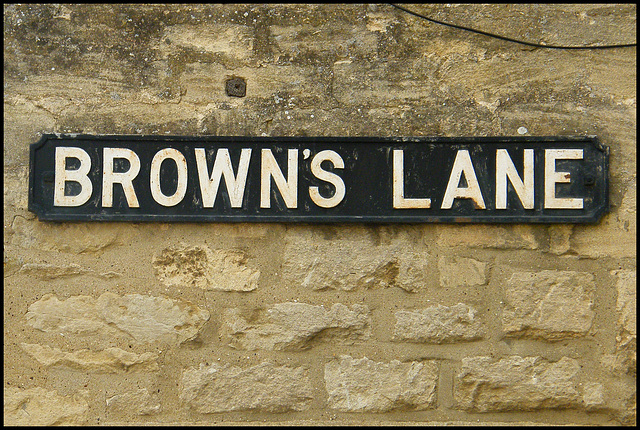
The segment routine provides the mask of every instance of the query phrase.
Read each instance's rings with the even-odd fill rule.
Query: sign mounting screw
[[[242,78],[238,77],[234,77],[226,81],[225,89],[228,96],[239,97],[244,97],[246,94],[246,81]]]

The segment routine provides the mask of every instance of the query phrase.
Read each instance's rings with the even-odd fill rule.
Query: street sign
[[[444,222],[457,223],[595,223],[608,211],[608,149],[593,136],[513,137],[428,137],[394,138],[372,137],[259,137],[99,135],[59,135],[47,134],[30,147],[29,207],[41,220],[62,221],[308,222],[334,223],[357,222],[400,223]]]

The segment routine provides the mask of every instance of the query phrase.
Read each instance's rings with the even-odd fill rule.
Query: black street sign
[[[467,223],[596,223],[608,210],[608,149],[593,136],[409,138],[357,137],[263,137],[80,135],[44,135],[30,150],[29,207],[41,220],[64,221],[307,222],[352,222],[411,223],[434,222]]]

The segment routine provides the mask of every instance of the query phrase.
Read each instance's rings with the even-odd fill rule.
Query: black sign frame
[[[427,137],[271,137],[47,134],[30,146],[29,210],[37,214],[40,220],[53,221],[206,222],[402,223],[596,223],[609,209],[609,149],[594,136]],[[213,208],[202,208],[202,185],[198,186],[199,181],[194,153],[195,148],[202,148],[206,156],[206,173],[211,175],[214,151],[227,147],[234,174],[239,172],[240,149],[252,148],[241,208],[231,208],[226,178],[221,179]],[[87,175],[94,185],[90,200],[78,207],[54,207],[52,198],[55,179],[55,149],[62,146],[79,148],[88,153],[91,160],[91,170]],[[177,205],[170,207],[159,205],[151,196],[149,190],[151,156],[166,148],[175,149],[185,156],[188,174],[185,196]],[[140,172],[132,182],[140,207],[129,207],[123,184],[113,184],[113,208],[101,206],[101,172],[104,168],[103,148],[124,148],[134,152],[140,159]],[[507,181],[507,209],[496,209],[496,152],[500,149],[506,150],[518,174],[523,175],[525,150],[533,150],[535,202],[533,209],[525,209],[511,182]],[[297,201],[295,209],[284,200],[273,176],[269,178],[270,208],[261,207],[257,202],[261,196],[260,162],[265,163],[264,149],[272,154],[284,177],[289,175],[287,154],[295,154],[298,165]],[[450,210],[439,207],[443,200],[444,189],[450,187],[452,165],[459,152],[466,152],[472,163],[487,209],[478,209],[477,200],[456,197]],[[582,154],[582,159],[559,159],[555,161],[558,174],[566,173],[566,183],[555,184],[559,198],[581,198],[584,207],[577,209],[545,208],[541,196],[544,192],[545,158],[548,149],[577,150]],[[327,159],[320,165],[322,170],[342,178],[346,192],[342,200],[333,207],[320,207],[309,197],[312,186],[326,199],[337,192],[338,184],[315,177],[309,166],[314,157],[324,150],[338,153],[345,163],[343,169]],[[402,194],[405,199],[433,199],[431,208],[401,209],[393,207],[395,158],[402,151]],[[163,194],[177,193],[179,179],[177,163],[164,160],[156,172],[165,183]],[[119,167],[115,163],[112,171],[126,172],[132,165],[124,160]],[[465,187],[468,171],[456,186]],[[74,181],[70,180],[63,185],[73,188]],[[79,166],[65,165],[70,172]]]

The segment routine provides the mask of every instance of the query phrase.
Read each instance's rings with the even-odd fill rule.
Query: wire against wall
[[[571,46],[549,45],[535,43],[518,40],[507,37],[486,32],[467,27],[439,21],[397,5],[389,3],[392,6],[402,11],[434,23],[483,35],[502,40],[534,47],[553,49],[580,50],[597,49],[607,49],[633,47],[637,47],[637,43],[609,45],[587,46]]]

